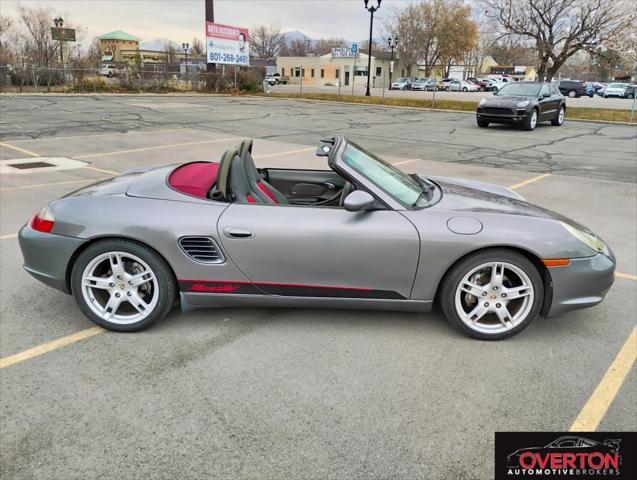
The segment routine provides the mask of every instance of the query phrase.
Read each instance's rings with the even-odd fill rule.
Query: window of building
[[[323,78],[324,78],[325,74],[325,73],[324,69],[321,69],[320,72],[320,77]]]
[[[335,72],[335,77],[337,80],[340,76],[340,69],[337,69]]]
[[[367,66],[356,66],[355,75],[358,76],[367,76],[367,71],[368,73]]]
[[[377,77],[381,77],[382,75],[382,67],[376,67],[376,75]]]
[[[305,70],[303,67],[301,70],[301,76],[305,77]]]
[[[296,66],[294,76],[296,77],[300,77],[301,75],[301,70],[298,66],[297,68]]]
[[[285,68],[282,68],[281,71],[281,76],[285,76]]]
[[[311,77],[314,78],[315,76],[315,70],[313,67],[311,70]]]

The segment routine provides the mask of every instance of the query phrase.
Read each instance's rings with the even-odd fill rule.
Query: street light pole
[[[382,0],[377,0],[377,7],[369,6],[369,0],[364,0],[365,9],[370,12],[370,28],[369,41],[368,56],[368,60],[367,81],[366,96],[370,96],[371,65],[372,43],[373,27],[373,23],[374,13],[380,8]]]
[[[388,39],[388,45],[390,49],[391,53],[390,61],[389,80],[389,88],[391,91],[392,77],[394,65],[394,50],[396,47],[398,43],[398,37],[396,36],[390,36]]]
[[[60,17],[56,17],[54,20],[55,27],[59,29],[59,37],[60,59],[60,64],[62,69],[64,69],[63,48],[63,29],[62,31],[63,23],[63,19]]]
[[[184,51],[185,57],[185,71],[186,85],[188,82],[188,55],[189,43],[182,43],[182,47]]]

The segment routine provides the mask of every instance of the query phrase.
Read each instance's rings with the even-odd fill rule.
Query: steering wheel
[[[348,181],[346,181],[343,188],[341,192],[341,195],[339,201],[339,206],[343,206],[345,198],[353,191],[355,190],[355,185]]]

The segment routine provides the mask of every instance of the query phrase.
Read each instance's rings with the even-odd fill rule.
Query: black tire
[[[474,253],[462,259],[447,272],[440,286],[438,300],[442,310],[449,323],[469,337],[484,340],[501,340],[518,334],[535,320],[539,316],[544,297],[544,288],[541,276],[536,267],[524,256],[516,252],[502,248],[495,248]],[[510,263],[523,270],[529,278],[534,290],[534,297],[531,308],[525,318],[518,324],[509,330],[499,333],[485,333],[473,329],[463,322],[456,310],[455,303],[455,295],[457,287],[465,275],[473,269],[483,264],[496,261]]]
[[[626,98],[628,99],[632,99],[634,98],[634,94],[632,93],[628,93],[630,94],[627,94]]]
[[[121,332],[132,332],[142,330],[166,316],[174,304],[177,297],[176,283],[172,271],[165,260],[153,250],[142,244],[134,241],[122,239],[110,239],[94,243],[81,253],[74,264],[71,276],[71,290],[82,312],[93,322],[109,330]],[[120,324],[107,321],[95,313],[85,301],[82,291],[82,274],[89,263],[98,256],[108,252],[121,252],[133,254],[145,262],[155,275],[158,283],[158,301],[151,313],[138,322],[129,324]]]
[[[462,92],[468,92],[468,91],[467,87],[463,87],[462,90]]]
[[[485,128],[489,126],[489,122],[481,118],[477,117],[477,123],[478,127],[483,128]]]
[[[445,87],[445,92],[449,92],[450,91],[450,87]]]
[[[561,126],[563,123],[565,116],[565,107],[561,106],[555,118],[551,120],[551,124],[554,126]],[[564,113],[564,117],[563,115],[561,121],[560,119],[560,115],[563,111]]]
[[[524,121],[523,120],[522,126],[524,130],[530,131],[534,130],[537,125],[537,123],[539,120],[539,114],[538,110],[534,108],[531,111],[527,116]],[[535,122],[534,124],[532,120],[533,115],[534,113],[536,117]]]
[[[568,93],[568,97],[571,98],[576,98],[578,96],[576,91],[574,90],[570,90]]]

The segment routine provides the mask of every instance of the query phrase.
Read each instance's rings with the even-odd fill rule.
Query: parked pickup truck
[[[266,79],[268,83],[272,86],[273,85],[283,84],[284,85],[288,83],[289,79],[288,77],[280,75],[279,73],[272,73],[266,75]]]

